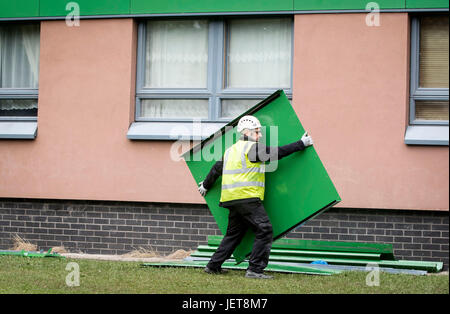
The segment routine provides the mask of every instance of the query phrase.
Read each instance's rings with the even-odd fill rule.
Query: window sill
[[[449,126],[426,126],[410,125],[407,129],[405,135],[405,144],[410,145],[426,145],[445,146],[449,145]]]
[[[204,122],[197,124],[190,122],[133,122],[130,127],[127,134],[127,138],[131,140],[202,140],[208,137],[227,124],[223,123]]]
[[[29,122],[20,122],[16,121],[12,122],[6,122],[2,121],[0,124],[0,139],[30,139],[32,140],[36,138],[37,134],[37,121]]]

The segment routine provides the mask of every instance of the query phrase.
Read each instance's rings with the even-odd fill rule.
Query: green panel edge
[[[10,256],[29,257],[35,257],[42,258],[47,257],[66,258],[57,253],[53,253],[52,254],[51,249],[47,252],[38,252],[21,250],[21,251],[0,250],[0,256]]]

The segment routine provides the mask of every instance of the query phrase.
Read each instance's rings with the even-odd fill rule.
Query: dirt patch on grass
[[[166,256],[163,256],[156,252],[148,249],[143,248],[139,248],[128,253],[121,255],[92,254],[78,253],[61,253],[61,255],[67,258],[80,259],[102,260],[113,261],[125,261],[148,262],[160,262],[179,261],[185,258],[190,255],[193,251],[178,250]]]
[[[57,247],[52,247],[51,249],[51,253],[60,253],[58,254],[64,253],[68,253],[68,251],[63,247],[65,246],[59,246]]]
[[[161,255],[155,251],[154,251],[151,249],[146,248],[142,247],[139,247],[139,248],[132,251],[128,253],[122,255],[123,257],[130,258],[150,258],[161,257]]]
[[[151,262],[157,262],[178,261],[183,259],[190,255],[193,251],[177,250],[166,256],[164,256],[150,248],[140,247],[132,251],[125,254],[119,255],[93,254],[87,254],[80,251],[78,253],[70,252],[63,246],[56,247],[51,247],[51,253],[57,253],[67,258],[99,260],[118,261],[128,261]],[[18,251],[38,251],[37,245],[34,244],[24,239],[17,234],[12,237],[13,245],[11,250]]]
[[[432,276],[438,276],[440,275],[449,276],[449,272],[448,270],[446,271],[442,271],[438,273],[427,273],[427,275]]]
[[[166,257],[166,258],[171,259],[183,259],[187,257],[195,251],[187,251],[180,249],[182,250],[178,250],[172,253],[167,256]]]

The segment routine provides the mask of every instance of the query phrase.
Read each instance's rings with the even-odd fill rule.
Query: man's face
[[[255,128],[257,129],[249,130],[248,135],[250,137],[254,140],[257,141],[259,141],[262,136],[261,129],[259,128]]]

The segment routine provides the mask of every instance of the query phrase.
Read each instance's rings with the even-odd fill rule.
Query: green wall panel
[[[66,11],[66,7],[67,3],[71,2],[75,2],[79,4],[80,8],[80,16],[93,15],[112,15],[129,14],[130,0],[94,0],[96,1],[88,0],[40,0],[40,16],[65,16],[70,12]]]
[[[264,205],[273,226],[273,235],[275,240],[287,232],[340,201],[339,195],[335,188],[315,150],[315,146],[310,146],[304,150],[293,154],[278,161],[276,170],[269,172],[273,164],[266,164],[266,183]],[[266,144],[274,146],[283,145],[299,140],[305,132],[296,114],[284,92],[278,91],[245,113],[252,114],[258,118],[262,125],[263,138]],[[183,156],[196,183],[202,182],[214,164],[223,154],[239,137],[235,128],[240,117],[238,117],[221,130],[225,133],[217,133],[212,137],[203,141],[201,151],[198,145]],[[228,210],[218,206],[221,192],[221,179],[220,177],[206,195],[205,200],[222,233],[225,233],[228,223]],[[237,261],[242,261],[245,256],[251,252],[254,236],[253,231],[248,231],[242,243],[238,246],[233,254]],[[231,133],[234,137],[228,137]]]
[[[449,1],[447,0],[425,0],[427,1],[421,0],[406,0],[406,8],[410,9],[417,8],[449,8]]]
[[[27,17],[39,17],[39,0],[23,0],[19,1],[13,0],[0,0],[0,18],[4,18]]]
[[[370,2],[375,2],[379,4],[380,9],[405,9],[405,0],[377,0],[373,1],[365,0],[294,0],[294,10],[366,10],[366,5]]]
[[[293,10],[293,0],[279,0],[275,1],[271,0],[228,0],[224,1],[212,0],[131,0],[131,14],[138,14],[165,13],[180,13],[213,12],[232,12],[255,11],[272,11]]]
[[[19,0],[0,0],[0,18],[57,17],[64,17],[70,12],[65,10],[67,2],[75,2],[80,4],[80,16],[95,15],[117,15],[140,14],[158,14],[165,13],[169,14],[192,13],[239,12],[254,12],[279,11],[288,13],[293,11],[348,10],[365,10],[369,0],[280,0],[276,1],[270,0],[156,0]],[[445,0],[376,0],[381,9],[422,9],[449,8],[449,2]]]

